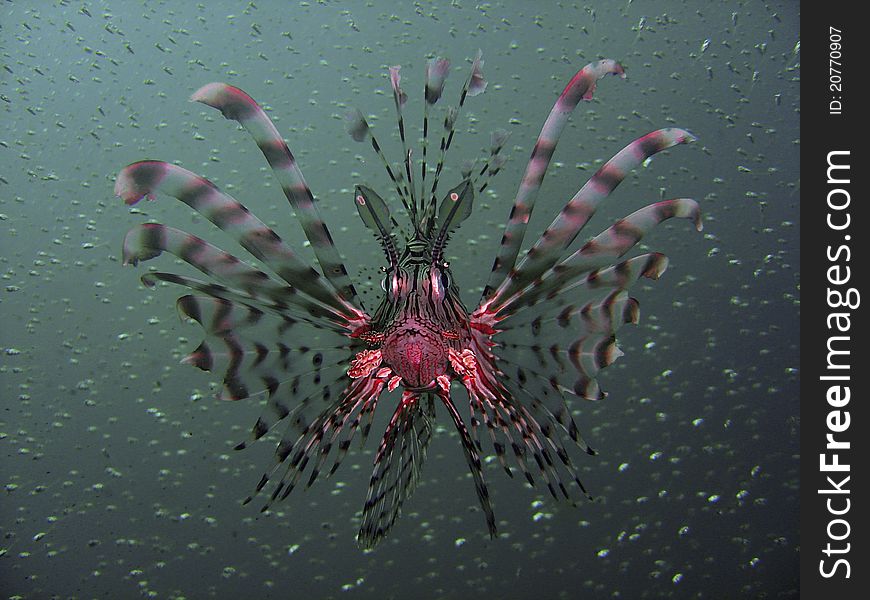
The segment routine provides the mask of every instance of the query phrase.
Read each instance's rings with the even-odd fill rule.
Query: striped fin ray
[[[285,422],[286,428],[281,440],[276,449],[275,467],[285,460],[287,456],[278,461],[279,454],[284,451],[305,432],[307,427],[321,416],[342,404],[335,399],[343,397],[352,384],[346,374],[346,364],[330,364],[297,373],[285,380],[276,391],[268,390],[266,402],[247,439],[237,444],[233,449],[241,451],[273,430],[278,423]],[[336,461],[333,470],[337,469],[342,454]]]
[[[360,411],[372,412],[379,396],[387,381],[374,375],[368,377],[353,380],[343,377],[346,387],[340,396],[324,397],[327,403],[314,419],[308,420],[307,409],[312,395],[289,414],[288,427],[277,446],[272,467],[263,474],[252,495],[245,499],[244,504],[251,502],[280,471],[280,477],[260,511],[268,510],[273,502],[285,499],[298,485],[309,466],[313,464],[305,487],[311,486],[318,478],[327,459],[339,445],[336,441],[350,423],[352,433],[356,431],[357,419],[351,418]],[[333,466],[329,471],[330,475],[336,471],[347,450],[338,448]],[[350,446],[352,435],[343,439],[340,444]]]
[[[598,454],[589,445],[580,433],[567,405],[563,390],[556,382],[543,376],[540,372],[527,370],[520,366],[514,365],[514,371],[505,370],[507,386],[518,398],[527,397],[530,411],[541,422],[549,422],[553,429],[542,429],[547,437],[554,440],[553,445],[560,457],[568,455],[563,443],[562,434],[566,434],[584,453],[591,455]],[[581,490],[587,492],[581,484]]]
[[[458,107],[449,107],[444,119],[443,130],[440,146],[439,158],[436,167],[431,188],[428,194],[429,200],[425,205],[423,218],[428,228],[434,227],[435,206],[437,202],[437,190],[445,162],[446,155],[454,139],[456,123],[459,114],[468,96],[475,96],[484,92],[487,86],[487,82],[482,71],[483,64],[482,51],[478,50],[477,54],[472,62],[472,66],[460,92]],[[421,201],[426,203],[426,196],[422,194]]]
[[[428,61],[425,78],[425,98],[423,120],[422,159],[421,170],[421,202],[425,202],[425,183],[428,169],[427,160],[430,106],[434,105],[441,97],[446,79],[449,72],[449,60],[436,58]]]
[[[556,345],[552,345],[546,348],[536,345],[514,344],[504,343],[498,351],[500,359],[519,365],[534,365],[548,374],[560,389],[589,400],[600,400],[607,395],[601,390],[596,378],[599,371],[613,363],[617,358],[623,354],[616,344],[615,335],[594,334],[577,339],[566,348]]]
[[[491,382],[487,383],[476,377],[466,378],[463,382],[468,390],[472,412],[498,427],[510,445],[516,463],[531,486],[535,486],[538,481],[543,482],[552,496],[557,499],[561,497],[569,501],[572,497],[569,488],[565,485],[563,473],[567,474],[568,481],[574,481],[582,492],[586,493],[562,440],[557,423],[541,403],[528,403],[537,415],[533,415],[519,397],[526,395],[517,390],[515,396],[499,382],[495,388]],[[506,471],[510,474],[510,470],[501,459],[506,450],[500,441],[493,447]]]
[[[434,403],[431,393],[422,395],[406,390],[390,421],[377,451],[362,516],[362,521],[357,539],[362,548],[371,548],[389,532],[399,515],[403,504],[411,496],[417,485],[429,442],[433,431]]]
[[[514,382],[516,391],[530,391],[536,399],[546,400],[550,391],[565,392],[589,399],[599,399],[604,395],[596,381],[598,372],[622,355],[614,340],[617,332],[625,323],[637,323],[639,319],[639,304],[625,291],[641,277],[656,278],[664,272],[667,262],[663,255],[653,253],[639,256],[609,267],[593,271],[580,281],[576,278],[564,289],[549,295],[547,301],[521,308],[499,323],[500,333],[496,335],[494,351],[499,360],[512,364],[501,368],[506,377]],[[559,406],[546,402],[551,411]]]
[[[484,451],[477,432],[477,425],[482,421],[489,432],[493,449],[500,464],[507,474],[512,478],[513,473],[505,458],[507,449],[510,448],[517,466],[530,484],[534,485],[535,480],[526,461],[527,453],[526,449],[525,436],[521,437],[524,443],[520,444],[516,441],[512,432],[510,415],[500,408],[500,402],[504,401],[503,386],[490,381],[485,384],[479,381],[469,379],[463,381],[469,396],[469,405],[471,412],[472,435],[476,448],[480,451]],[[479,371],[479,376],[484,376],[484,372]]]
[[[413,213],[408,198],[405,187],[403,187],[401,171],[395,172],[386,158],[380,145],[365,118],[359,110],[355,109],[350,112],[346,115],[347,127],[347,131],[356,142],[363,142],[368,138],[374,151],[381,161],[396,191],[397,195],[400,199],[406,212],[410,217]]]
[[[491,298],[491,305],[494,310],[556,264],[565,249],[571,244],[593,215],[598,207],[629,173],[655,154],[679,144],[693,141],[695,137],[683,129],[669,128],[650,133],[635,140],[615,155],[593,175],[564,207],[551,224],[499,286]]]
[[[536,302],[546,293],[554,293],[589,273],[612,265],[639,242],[652,228],[664,221],[675,217],[688,219],[692,221],[698,231],[702,230],[700,208],[695,200],[680,198],[662,201],[648,205],[621,219],[592,239],[579,249],[558,263],[542,277],[534,282],[510,302],[502,306],[498,312],[505,316],[515,311],[518,306],[527,305]]]
[[[566,497],[570,497],[558,474],[550,468],[554,465],[549,450],[541,441],[543,437],[538,421],[531,416],[516,396],[512,396],[502,383],[503,373],[497,370],[491,354],[481,353],[477,355],[487,357],[489,364],[484,368],[478,368],[474,377],[463,377],[463,384],[468,392],[472,426],[483,421],[489,431],[495,453],[502,467],[510,477],[514,476],[505,459],[506,451],[510,448],[514,461],[530,485],[535,486],[537,480],[535,474],[546,483],[549,490],[556,497],[554,481]],[[482,449],[479,438],[474,438],[478,449]]]
[[[239,400],[267,391],[273,397],[280,389],[290,391],[290,397],[298,398],[300,392],[318,388],[330,378],[340,377],[346,368],[351,352],[351,341],[345,336],[324,330],[312,330],[306,325],[292,319],[273,316],[254,307],[220,299],[187,295],[178,299],[177,306],[180,313],[200,324],[207,336],[202,344],[184,360],[204,370],[224,370],[223,388],[218,398],[225,400]],[[291,340],[305,340],[305,345],[295,342],[287,344]]]
[[[511,368],[503,368],[503,382],[522,411],[527,413],[531,422],[535,424],[533,435],[537,438],[546,467],[544,478],[551,496],[558,499],[557,489],[565,500],[574,500],[569,487],[565,485],[564,480],[573,481],[586,499],[592,499],[582,482],[571,458],[571,453],[567,448],[569,440],[586,454],[591,455],[598,454],[588,444],[582,436],[568,408],[562,391],[536,371],[526,370],[521,365],[510,365]],[[535,482],[526,470],[526,477],[531,485],[535,487]],[[553,459],[551,453],[554,453],[558,461]],[[508,366],[502,361],[504,367]]]
[[[211,182],[180,167],[157,161],[141,161],[127,166],[118,175],[114,192],[128,204],[134,204],[144,197],[152,198],[157,191],[174,197],[191,207],[234,238],[239,244],[293,287],[332,309],[337,317],[350,321],[360,319],[363,313],[340,297],[335,290],[318,272],[301,260],[281,238],[235,199],[220,190]],[[125,251],[135,252],[135,247],[125,245]],[[153,257],[146,254],[138,258],[145,259]]]
[[[325,276],[343,300],[353,304],[357,296],[356,292],[326,224],[320,214],[318,207],[298,165],[288,146],[263,109],[245,91],[224,83],[210,83],[199,89],[191,96],[191,100],[202,103],[219,110],[225,118],[237,121],[250,134],[268,162],[280,184],[285,195],[292,206]]]
[[[588,274],[586,278],[571,284],[571,289],[558,294],[547,301],[521,309],[498,324],[501,330],[495,337],[496,346],[493,351],[499,359],[513,365],[501,367],[507,378],[513,380],[519,390],[535,390],[535,397],[544,398],[546,388],[590,399],[601,399],[604,395],[596,381],[597,373],[622,355],[616,343],[616,333],[625,323],[636,323],[639,319],[639,304],[625,291],[642,276],[658,277],[664,270],[667,264],[663,256],[649,253]]]
[[[598,79],[608,74],[613,74],[625,78],[623,67],[614,60],[604,59],[587,65],[575,74],[567,85],[554,105],[544,124],[533,149],[513,205],[489,279],[484,289],[482,300],[487,299],[502,282],[514,267],[537,196],[556,147],[557,143],[570,115],[581,99],[588,100],[592,98]]]
[[[496,397],[495,393],[488,390],[497,391],[501,389],[496,381],[492,378],[491,373],[494,369],[493,363],[489,362],[484,369],[478,369],[478,375],[483,381],[475,383],[474,379],[462,379],[467,391],[471,385],[475,388],[474,392],[469,392],[469,404],[471,411],[469,423],[471,427],[470,437],[475,448],[482,453],[483,447],[480,438],[479,428],[482,422],[489,434],[490,440],[500,464],[509,477],[513,478],[513,472],[505,460],[506,450],[509,446],[508,440],[510,436],[505,432],[506,423],[501,419],[499,414],[488,408],[492,406],[491,401]],[[478,340],[474,340],[476,355],[484,360],[491,361],[493,357],[488,351],[488,344],[481,345]],[[523,471],[527,471],[524,465],[520,465]]]
[[[475,488],[479,503],[484,513],[490,538],[495,538],[497,534],[497,528],[489,492],[485,479],[479,454],[458,411],[447,393],[441,392],[439,396],[451,417],[459,435],[463,451],[471,474],[475,484]]]
[[[411,154],[408,149],[405,133],[405,128],[403,112],[403,108],[407,100],[407,96],[400,86],[401,79],[400,70],[401,66],[394,66],[389,68],[390,79],[393,92],[394,100],[397,116],[397,124],[400,136],[400,140],[402,145],[405,168],[405,176],[407,179],[404,187],[405,193],[410,209],[410,216],[413,223],[418,224],[417,213],[417,203],[412,170]]]
[[[347,320],[333,310],[296,293],[295,288],[274,281],[265,273],[252,267],[245,262],[198,237],[172,227],[151,223],[144,223],[131,228],[125,236],[122,253],[124,264],[136,265],[141,260],[149,260],[166,251],[178,257],[205,274],[224,282],[253,302],[265,303],[277,308],[294,306],[296,313],[304,311],[311,321],[330,322],[335,325],[347,327]],[[143,283],[150,286],[154,278],[187,286],[184,276],[176,279],[148,273],[142,277]],[[187,287],[196,288],[196,284]]]
[[[585,321],[590,319],[597,302],[601,302],[612,293],[629,289],[639,278],[658,279],[668,267],[668,259],[662,253],[646,253],[604,268],[578,275],[563,271],[555,273],[520,298],[510,309],[507,317],[498,324],[506,335],[518,328],[528,326],[535,330],[543,322],[557,320],[562,327],[572,326],[572,319]]]
[[[485,191],[489,184],[489,181],[498,174],[507,159],[501,152],[510,136],[510,132],[500,129],[492,132],[491,137],[490,153],[484,165],[475,178],[475,184],[483,176],[483,181],[477,189],[478,193]]]
[[[280,299],[267,300],[260,296],[252,296],[240,290],[234,289],[218,283],[198,279],[177,274],[157,271],[150,271],[140,277],[142,284],[152,289],[159,282],[163,282],[181,286],[212,298],[234,302],[243,305],[253,307],[292,323],[298,321],[303,322],[315,328],[328,330],[346,334],[347,330],[346,322],[337,322],[329,318],[314,317],[310,312],[301,310],[297,307],[289,304]],[[320,306],[317,310],[323,310]]]
[[[527,326],[508,330],[499,334],[495,352],[500,359],[510,361],[524,369],[533,369],[538,373],[546,374],[552,386],[579,396],[594,399],[601,397],[597,390],[590,387],[601,368],[609,365],[623,353],[616,347],[615,333],[624,323],[636,323],[639,315],[637,302],[622,291],[612,291],[603,298],[597,298],[578,307],[568,306],[572,313],[567,317],[568,310],[563,310],[557,318],[532,320]]]
[[[198,322],[206,334],[206,339],[183,360],[205,371],[224,372],[223,386],[218,398],[225,400],[237,400],[266,394],[266,403],[247,440],[235,445],[236,450],[244,449],[249,443],[261,438],[279,422],[290,416],[291,427],[302,430],[312,418],[311,412],[320,413],[324,405],[330,406],[335,398],[339,398],[349,382],[346,371],[351,352],[351,343],[346,336],[331,332],[298,331],[307,326],[288,318],[265,314],[255,307],[214,297],[198,297],[188,295],[177,300],[180,313]],[[290,345],[283,340],[303,339],[311,345]]]

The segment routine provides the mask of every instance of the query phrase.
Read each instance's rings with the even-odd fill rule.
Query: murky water
[[[0,588],[6,597],[305,598],[400,598],[747,597],[795,595],[798,583],[799,49],[797,3],[543,2],[455,2],[131,3],[5,3],[0,10],[0,272],[2,276],[0,343],[0,455],[5,492],[0,509]],[[669,150],[627,178],[589,226],[596,233],[618,218],[659,198],[695,197],[703,208],[704,233],[675,218],[645,237],[641,249],[666,252],[671,265],[661,280],[636,285],[642,321],[619,332],[624,356],[599,377],[609,396],[600,402],[574,401],[575,421],[599,455],[576,457],[584,483],[596,500],[571,506],[504,474],[492,455],[484,463],[501,536],[490,541],[453,427],[442,410],[420,485],[388,538],[373,551],[361,552],[354,540],[377,439],[353,450],[335,476],[292,495],[266,515],[241,504],[271,460],[275,437],[234,453],[261,411],[257,401],[218,402],[215,378],[178,362],[200,342],[200,329],[178,319],[174,306],[179,287],[143,288],[138,278],[151,267],[191,273],[168,256],[130,269],[119,262],[126,230],[149,219],[183,228],[235,252],[232,239],[168,196],[130,209],[111,193],[120,168],[143,158],[167,160],[199,172],[238,198],[310,260],[303,233],[255,145],[237,125],[187,98],[208,81],[223,81],[241,87],[265,106],[298,160],[368,305],[376,300],[382,254],[352,206],[354,183],[390,190],[379,160],[344,132],[344,115],[352,106],[364,111],[392,159],[400,157],[387,67],[401,63],[409,131],[420,123],[425,60],[440,55],[454,62],[444,97],[453,104],[472,57],[481,48],[488,88],[465,105],[446,177],[489,145],[489,131],[509,129],[508,162],[452,241],[446,258],[472,307],[486,279],[513,197],[541,124],[566,82],[582,65],[605,56],[622,62],[629,77],[601,80],[593,101],[578,106],[556,152],[529,229],[538,234],[601,163],[635,138],[660,127],[684,127],[700,140]],[[391,409],[379,411],[372,431],[382,431]]]

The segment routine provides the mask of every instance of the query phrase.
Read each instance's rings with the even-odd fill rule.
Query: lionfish
[[[376,452],[357,539],[362,548],[373,548],[390,530],[417,483],[432,434],[437,404],[444,407],[458,434],[490,535],[496,537],[496,523],[482,465],[481,430],[485,430],[495,456],[509,477],[514,464],[531,486],[544,485],[553,497],[589,496],[567,449],[573,445],[594,456],[576,425],[565,396],[594,400],[605,397],[595,377],[622,354],[614,337],[621,325],[639,321],[638,302],[626,292],[641,277],[656,279],[666,270],[667,257],[653,251],[620,261],[653,226],[672,217],[688,218],[701,230],[699,204],[683,197],[653,203],[625,217],[571,252],[569,248],[600,204],[628,174],[658,152],[695,139],[685,129],[664,128],[634,140],[604,164],[567,203],[534,244],[520,256],[525,230],[560,135],[579,100],[591,100],[597,81],[606,75],[625,77],[622,65],[608,58],[587,64],[570,79],[550,112],[534,145],[479,304],[469,312],[444,254],[450,237],[471,213],[474,199],[502,167],[506,133],[497,130],[482,166],[463,167],[460,181],[438,201],[437,193],[445,159],[456,132],[457,117],[467,98],[482,93],[486,86],[479,52],[461,89],[458,104],[445,111],[437,162],[428,160],[430,112],[442,96],[450,62],[441,58],[428,61],[425,77],[419,188],[414,178],[417,163],[406,140],[403,112],[406,101],[398,66],[388,69],[404,157],[402,162],[390,165],[362,113],[351,112],[347,129],[356,141],[368,141],[385,167],[404,212],[400,223],[378,192],[357,184],[352,198],[363,224],[372,232],[384,251],[383,297],[375,310],[367,313],[293,154],[264,110],[245,91],[223,83],[211,83],[196,91],[190,99],[217,109],[247,131],[263,153],[303,229],[320,268],[313,267],[242,204],[204,178],[175,165],[157,161],[134,162],[119,173],[114,191],[129,205],[159,192],[179,199],[234,238],[269,273],[193,235],[166,225],[145,222],[129,230],[123,244],[123,263],[134,265],[169,251],[213,280],[151,270],[141,279],[148,288],[165,281],[193,291],[176,300],[180,314],[202,325],[206,339],[183,360],[204,371],[224,370],[220,399],[260,398],[265,404],[248,440],[235,446],[240,450],[284,421],[287,425],[270,466],[245,504],[274,481],[263,511],[289,495],[307,475],[306,488],[324,472],[333,475],[345,456],[358,429],[365,442],[380,395],[401,388],[401,393]],[[450,392],[460,384],[467,392],[469,415],[463,418]]]

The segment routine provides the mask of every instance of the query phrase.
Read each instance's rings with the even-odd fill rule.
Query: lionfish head
[[[430,174],[427,159],[430,108],[440,98],[449,68],[447,60],[430,60],[426,73],[422,158],[419,181],[414,181],[412,153],[407,144],[402,110],[407,98],[400,86],[399,67],[389,68],[404,157],[403,165],[390,166],[366,120],[358,110],[350,113],[348,131],[356,141],[369,141],[382,162],[405,213],[399,217],[407,225],[401,226],[384,199],[369,186],[357,185],[354,191],[355,205],[364,224],[374,235],[384,251],[386,262],[382,284],[384,295],[366,333],[366,340],[379,351],[384,363],[401,379],[405,389],[430,390],[437,386],[437,378],[448,372],[450,351],[459,349],[458,341],[468,318],[444,255],[450,236],[472,212],[475,190],[481,193],[504,162],[500,153],[508,134],[500,131],[493,134],[489,155],[482,167],[466,166],[462,168],[460,182],[441,197],[438,190],[446,153],[454,137],[457,117],[466,97],[480,94],[486,86],[481,69],[482,61],[478,54],[462,89],[458,106],[447,109],[444,119],[439,155],[430,184],[425,181]]]
[[[378,194],[366,186],[358,185],[355,191],[355,199],[362,221],[373,230],[383,249],[387,264],[383,267],[384,277],[380,285],[385,293],[384,302],[396,302],[411,294],[424,295],[427,299],[437,302],[443,302],[454,285],[449,266],[444,257],[449,235],[465,219],[471,214],[474,196],[474,188],[470,179],[466,178],[448,192],[441,203],[437,220],[412,221],[413,228],[402,236],[403,242],[401,247],[393,231],[395,221],[390,215],[385,203]]]

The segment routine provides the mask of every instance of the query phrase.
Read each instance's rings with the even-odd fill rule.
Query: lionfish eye
[[[448,273],[444,270],[433,266],[429,271],[430,285],[434,297],[439,300],[444,298],[450,286],[450,278]]]

